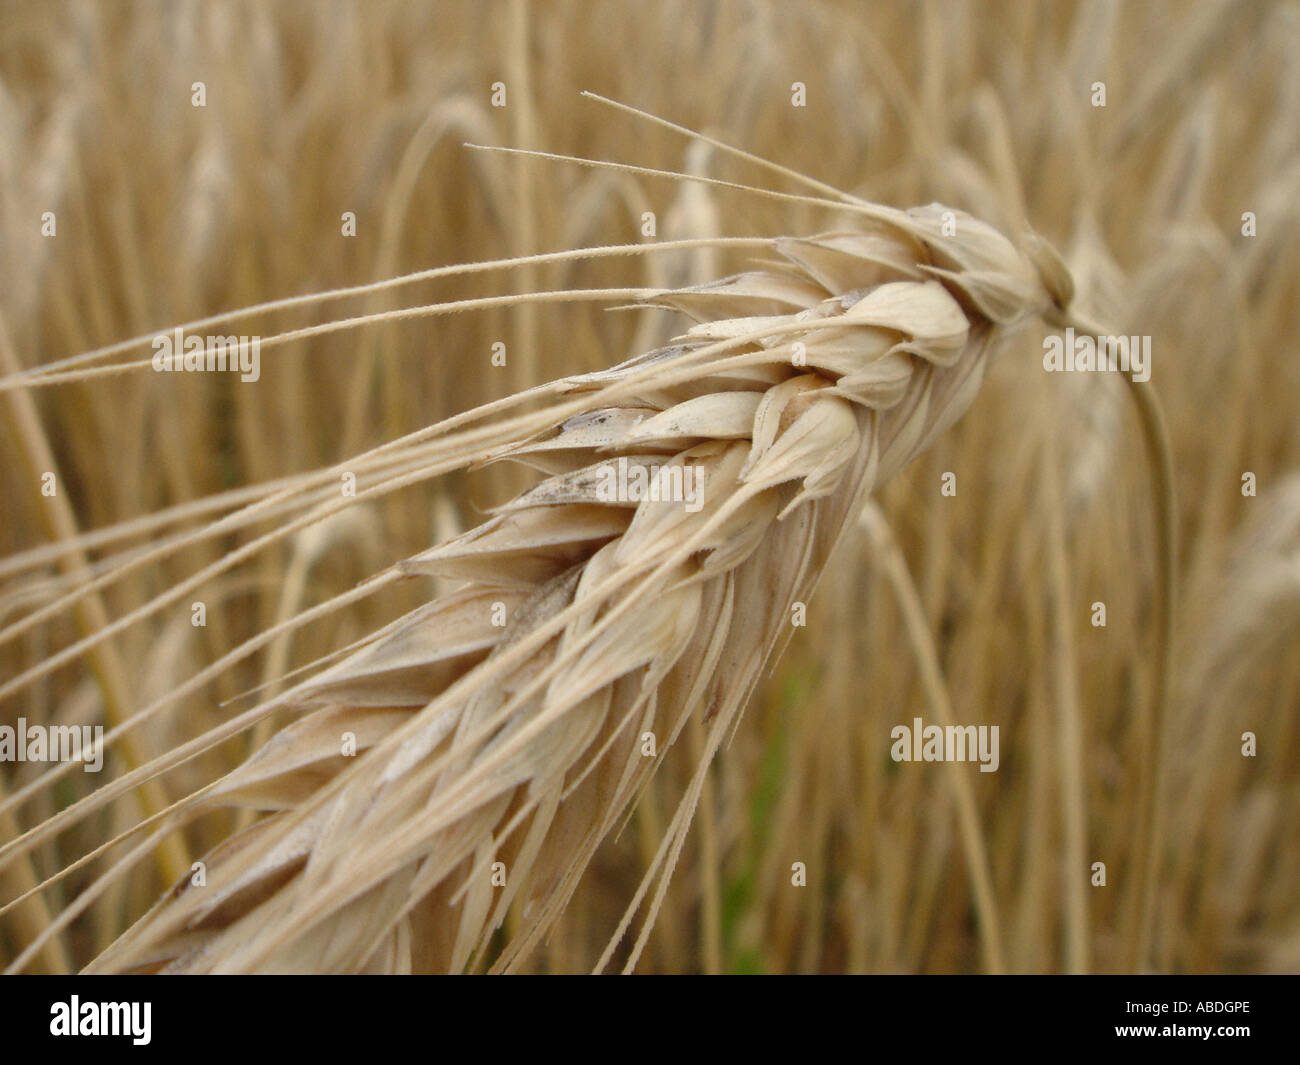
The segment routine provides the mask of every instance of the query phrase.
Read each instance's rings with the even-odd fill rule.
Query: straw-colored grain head
[[[706,764],[740,713],[760,674],[791,630],[792,607],[809,598],[831,547],[867,496],[964,412],[977,390],[988,358],[1008,327],[1069,300],[1069,281],[1049,248],[1033,243],[1028,254],[969,216],[934,205],[907,213],[875,208],[869,229],[771,242],[781,262],[708,285],[660,293],[652,302],[684,312],[697,323],[668,347],[566,383],[570,395],[591,394],[591,407],[539,436],[502,441],[491,458],[526,463],[546,476],[475,529],[401,564],[404,573],[464,583],[386,629],[363,648],[280,698],[296,719],[184,813],[221,805],[251,807],[265,814],[205,858],[204,887],[186,880],[96,962],[97,970],[248,971],[457,971],[478,963],[512,904],[520,916],[495,965],[504,969],[521,962],[563,908],[599,842],[613,830],[692,714],[707,725]],[[696,773],[658,858],[661,887],[675,860],[703,779]]]

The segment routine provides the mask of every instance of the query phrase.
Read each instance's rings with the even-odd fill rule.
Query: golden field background
[[[0,374],[238,307],[456,263],[641,239],[642,212],[656,213],[656,239],[816,233],[848,223],[825,209],[722,188],[469,150],[464,142],[546,150],[800,192],[787,180],[579,95],[584,89],[623,101],[868,198],[901,207],[938,200],[1013,232],[1030,225],[1063,251],[1092,317],[1153,340],[1153,380],[1170,426],[1179,503],[1178,618],[1168,714],[1154,715],[1156,559],[1150,466],[1125,389],[1112,376],[1042,372],[1042,330],[1029,329],[999,357],[970,413],[878,498],[919,592],[957,720],[1001,727],[1000,770],[893,763],[889,729],[929,715],[915,653],[879,552],[862,532],[843,542],[800,630],[719,758],[641,972],[1297,971],[1300,967],[1300,250],[1296,227],[1300,180],[1300,5],[1280,2],[480,3],[42,3],[0,3]],[[41,489],[29,414],[39,418],[76,531],[96,530],[201,497],[312,470],[540,381],[610,365],[673,334],[675,317],[582,303],[492,310],[347,330],[266,352],[258,383],[143,371],[0,394],[0,558],[38,547],[62,532]],[[465,528],[524,480],[499,467],[410,488],[272,550],[203,590],[210,622],[197,630],[180,604],[113,638],[126,686],[114,695],[94,661],[75,662],[0,704],[0,721],[106,722],[176,685],[248,637]],[[232,332],[264,334],[399,306],[531,290],[693,284],[746,267],[743,255],[710,250],[542,266],[449,279],[250,320]],[[617,840],[607,842],[533,969],[578,972],[592,965],[636,888],[691,768],[689,734]],[[425,581],[296,633],[217,680],[140,738],[139,759],[185,741],[232,713],[227,701],[352,642],[429,597]],[[129,882],[102,895],[31,969],[84,966],[169,885],[144,866]],[[143,807],[127,800],[0,871],[0,906],[138,820]],[[7,964],[104,866],[94,862],[0,917],[0,956]],[[106,612],[119,617],[238,544],[233,539],[150,565],[104,594]],[[87,618],[70,614],[0,645],[0,680],[17,675],[85,634]],[[0,627],[9,626],[78,580],[50,564],[0,579]],[[78,772],[0,815],[0,843],[58,811],[100,781]],[[249,753],[245,736],[160,779],[169,799],[202,785]],[[184,851],[199,856],[231,827],[215,817],[186,832]],[[0,781],[9,795],[41,775],[41,765],[3,764]],[[1145,918],[1138,871],[1151,854],[1156,906]],[[1140,813],[1143,782],[1157,787],[1155,843]],[[112,752],[104,777],[120,774],[130,753]],[[986,875],[996,922],[975,896]],[[808,886],[791,885],[791,863],[806,863]],[[505,83],[507,107],[491,106],[492,83]],[[1092,626],[1092,603],[1106,603],[1107,627]],[[57,236],[41,235],[44,211],[56,212]],[[1095,861],[1106,862],[1106,887],[1089,883]],[[490,364],[495,341],[507,344],[507,366]]]

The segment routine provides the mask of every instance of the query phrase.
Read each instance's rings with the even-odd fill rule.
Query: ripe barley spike
[[[545,476],[473,530],[399,564],[400,572],[462,582],[321,673],[275,700],[294,720],[214,788],[184,804],[175,817],[222,804],[266,812],[207,856],[202,889],[183,882],[93,963],[91,971],[460,971],[479,964],[513,903],[520,915],[492,963],[499,971],[518,966],[562,910],[599,842],[611,833],[693,714],[707,726],[706,751],[637,898],[649,911],[625,964],[634,965],[687,830],[709,759],[733,727],[760,675],[789,635],[792,605],[809,599],[833,544],[870,494],[965,412],[1001,339],[1019,324],[1069,304],[1069,280],[1049,248],[1030,237],[1023,250],[974,217],[933,205],[907,212],[874,207],[862,228],[770,242],[783,264],[700,286],[657,292],[647,302],[681,311],[696,323],[672,343],[604,371],[567,379],[555,393],[586,405],[540,432],[494,441],[483,459],[524,463]],[[642,492],[606,492],[611,468]]]

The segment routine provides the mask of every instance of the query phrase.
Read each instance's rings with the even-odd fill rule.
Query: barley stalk
[[[266,812],[206,857],[204,886],[185,880],[91,966],[93,971],[459,971],[478,963],[512,904],[521,918],[495,967],[518,966],[563,908],[586,865],[693,715],[706,724],[705,756],[620,932],[657,874],[660,878],[628,967],[634,964],[678,853],[710,758],[736,720],[766,664],[791,632],[791,609],[808,599],[832,546],[873,490],[920,452],[970,405],[991,353],[1016,324],[1069,303],[1069,281],[1048,248],[1031,242],[1027,253],[970,216],[934,205],[906,212],[875,208],[868,228],[769,244],[784,262],[703,286],[657,293],[650,302],[683,311],[697,322],[670,346],[562,385],[587,406],[543,432],[501,439],[486,458],[526,463],[548,475],[478,528],[400,564],[399,573],[466,582],[402,619],[358,651],[276,700],[296,717],[245,763],[173,813],[174,820],[222,805]],[[703,486],[698,502],[611,497],[602,489],[621,459],[625,470]]]

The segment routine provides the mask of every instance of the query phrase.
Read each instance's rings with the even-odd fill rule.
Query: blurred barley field
[[[616,99],[881,204],[943,202],[1010,232],[1031,226],[1060,249],[1091,318],[1151,339],[1151,382],[1167,417],[1177,493],[1177,613],[1166,711],[1156,714],[1159,597],[1152,466],[1127,390],[1114,374],[1043,372],[1043,326],[1028,326],[996,359],[970,412],[877,496],[916,593],[954,719],[1001,730],[998,771],[891,759],[891,729],[930,715],[921,656],[881,543],[857,526],[840,543],[800,626],[711,768],[694,823],[638,972],[1297,972],[1300,964],[1300,6],[1290,2],[659,2],[85,2],[0,1],[0,376],[249,305],[457,264],[590,246],[728,236],[811,236],[846,224],[828,208],[724,186],[477,150],[466,144],[520,147],[799,193],[786,177],[581,94]],[[74,609],[9,632],[95,574],[208,512],[18,566],[48,544],[320,468],[538,383],[611,366],[676,334],[678,315],[581,303],[496,305],[453,315],[397,319],[295,340],[263,352],[259,380],[138,370],[0,391],[0,681],[19,677],[252,539],[256,529],[194,545],[138,567]],[[522,471],[495,466],[414,484],[298,532],[7,695],[0,723],[113,724],[189,679],[242,642],[471,526],[530,480]],[[71,773],[41,787],[45,764],[0,763],[0,845],[130,769],[213,728],[245,704],[429,599],[433,582],[415,578],[283,636],[204,682],[106,756],[103,774]],[[0,854],[0,958],[7,966],[132,844],[123,843],[31,892],[150,813],[217,778],[271,735],[260,726],[163,775],[28,851]],[[751,266],[746,249],[700,248],[455,276],[252,316],[223,332],[269,334],[421,304],[538,290],[695,285]],[[689,727],[618,835],[604,842],[561,920],[525,966],[540,973],[590,970],[635,894],[706,740]],[[237,823],[220,810],[96,896],[22,968],[77,970],[99,954]]]

